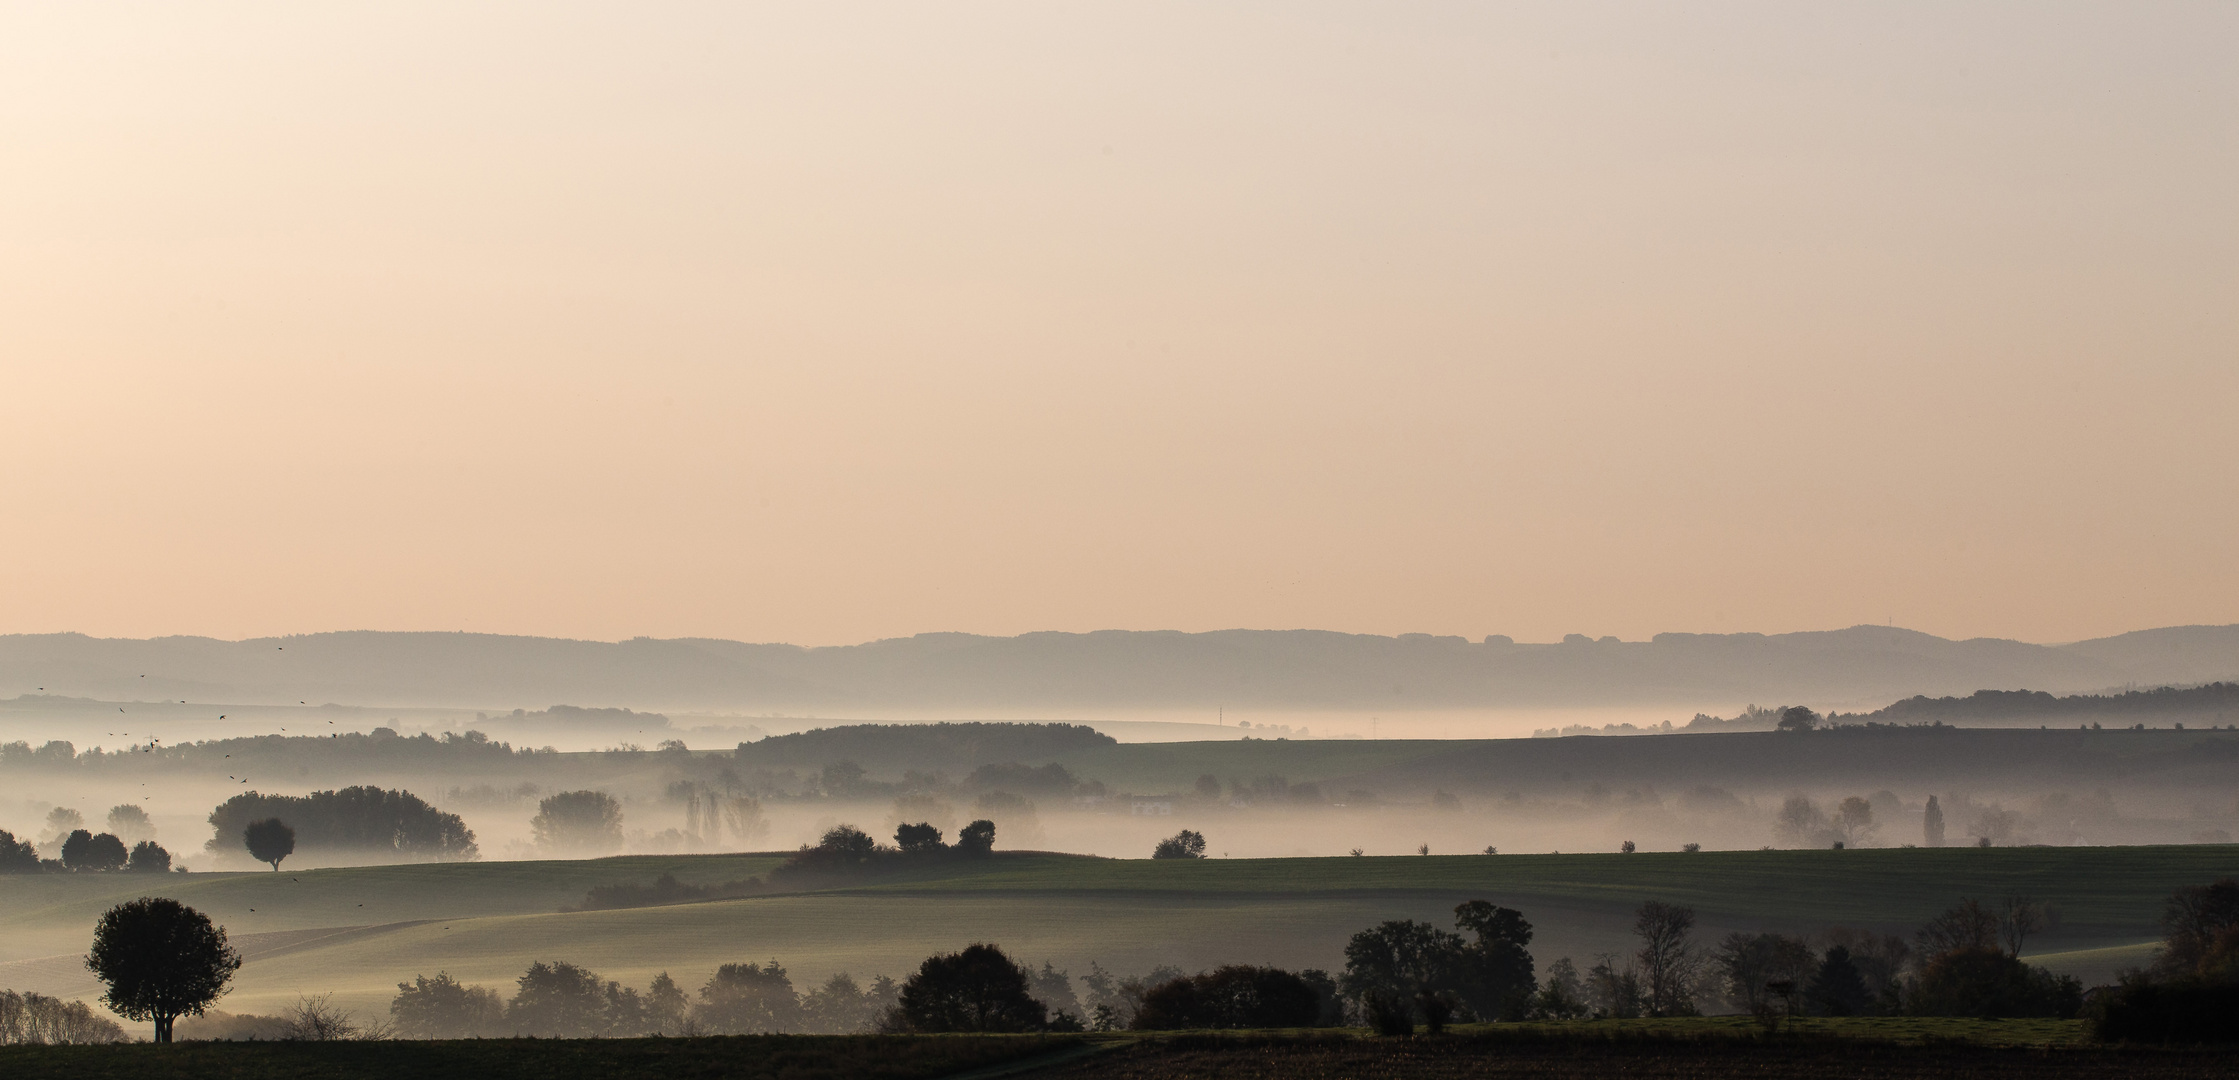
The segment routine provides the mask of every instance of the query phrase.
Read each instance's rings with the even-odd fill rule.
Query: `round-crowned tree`
[[[85,851],[83,868],[99,872],[117,870],[126,866],[129,856],[126,846],[118,836],[110,833],[101,833],[93,836]]]
[[[152,840],[142,840],[131,849],[125,869],[135,872],[168,873],[172,868],[173,859],[168,851]]]
[[[896,847],[906,854],[924,854],[944,851],[948,848],[943,839],[942,830],[928,823],[921,822],[914,824],[905,823],[898,826],[895,835]]]
[[[960,830],[954,848],[957,854],[974,857],[986,856],[991,853],[997,828],[991,820],[981,819],[969,823]]]
[[[1201,859],[1205,857],[1206,841],[1202,834],[1192,830],[1183,829],[1174,836],[1161,841],[1155,846],[1152,859]]]
[[[270,864],[276,872],[281,861],[293,852],[295,845],[295,831],[276,817],[249,824],[244,831],[245,845],[254,858]]]
[[[84,867],[86,856],[92,840],[92,835],[88,830],[80,828],[68,833],[61,845],[60,858],[65,868],[75,871]]]
[[[171,899],[143,897],[111,908],[99,919],[86,964],[107,987],[103,1000],[116,1013],[129,1019],[153,1021],[155,1043],[171,1043],[173,1021],[180,1015],[198,1015],[224,992],[242,960],[228,943],[225,932],[202,913]]]
[[[910,1030],[918,1032],[1015,1032],[1041,1030],[1047,1024],[1047,1007],[1031,995],[1028,974],[993,944],[972,944],[959,953],[930,956],[902,987],[897,1010]]]
[[[591,789],[558,793],[540,801],[538,814],[530,821],[535,841],[540,848],[561,853],[604,855],[620,849],[623,843],[621,803],[609,794]]]

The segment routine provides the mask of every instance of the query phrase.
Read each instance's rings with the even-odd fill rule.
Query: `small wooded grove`
[[[236,795],[214,809],[208,819],[214,834],[206,846],[213,851],[239,849],[245,829],[252,823],[278,818],[295,831],[296,843],[306,850],[381,851],[427,859],[470,860],[479,857],[474,835],[457,814],[441,811],[407,791],[358,786],[338,790],[316,791],[304,796],[268,795],[252,791]]]

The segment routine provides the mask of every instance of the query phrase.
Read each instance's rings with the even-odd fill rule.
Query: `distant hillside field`
[[[646,908],[563,913],[592,883],[647,883],[660,872],[697,884],[767,873],[775,856],[630,857],[595,861],[432,865],[138,878],[131,875],[0,876],[1,985],[78,996],[93,990],[79,960],[95,916],[117,900],[157,891],[211,912],[251,957],[225,1007],[232,1012],[276,1011],[301,995],[332,992],[350,1008],[384,1010],[397,981],[441,970],[482,985],[509,984],[532,959],[568,959],[640,988],[661,970],[696,986],[718,962],[779,959],[802,985],[836,973],[905,975],[929,952],[992,940],[1033,964],[1048,959],[1080,976],[1092,961],[1123,975],[1168,963],[1191,970],[1235,961],[1338,968],[1347,936],[1382,919],[1414,918],[1449,924],[1455,903],[1481,897],[1522,909],[1540,930],[1534,949],[1541,960],[1627,950],[1630,910],[1649,897],[1696,906],[1706,943],[1731,930],[1815,931],[1840,924],[1907,933],[1959,897],[2028,894],[2053,904],[2060,921],[2030,951],[2063,955],[2153,941],[2163,900],[2176,887],[2239,872],[2239,847],[1926,849],[1160,861],[1017,853],[787,894]],[[2077,959],[2080,971],[2102,980],[2136,951]]]
[[[2223,726],[2239,723],[2239,682],[2220,682],[2194,687],[2163,687],[2119,693],[2057,696],[2040,691],[1981,690],[1964,698],[1914,696],[1853,720],[1908,724],[1941,722],[1948,724],[2023,721],[2054,722],[2093,722],[2109,725],[2189,723],[2194,726]]]
[[[458,633],[343,632],[233,642],[206,638],[98,639],[76,634],[0,635],[0,695],[41,694],[128,700],[540,709],[552,702],[642,708],[801,709],[937,708],[941,709],[1238,708],[1377,710],[1645,705],[1703,702],[1854,702],[2025,688],[2061,693],[2239,678],[2239,626],[2163,628],[2063,646],[1994,639],[1955,641],[1891,627],[1859,626],[1835,631],[1781,634],[1661,634],[1643,643],[1577,635],[1547,645],[1417,634],[1390,637],[1307,630],[1272,631],[1035,633],[1010,638],[941,633],[821,649],[703,639],[600,642]]]

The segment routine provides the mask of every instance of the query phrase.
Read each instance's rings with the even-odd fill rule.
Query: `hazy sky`
[[[705,635],[828,644],[931,630],[1289,627],[1553,637],[1901,624],[1938,633],[2060,641],[2154,625],[2239,619],[2239,4],[1104,4],[6,4],[0,24],[0,631],[244,635],[351,628],[480,630],[597,637]]]

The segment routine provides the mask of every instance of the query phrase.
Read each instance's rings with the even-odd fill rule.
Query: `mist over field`
[[[565,1078],[1200,1080],[1489,1076],[2222,1076],[2239,1018],[2239,198],[2239,6],[2207,0],[1929,5],[1682,4],[519,4],[157,5],[0,6],[0,792],[0,1077]]]
[[[45,835],[50,812],[137,804],[182,857],[212,869],[253,865],[229,837],[207,852],[214,806],[246,791],[293,796],[360,785],[409,790],[473,830],[481,859],[536,858],[528,824],[542,798],[567,789],[605,790],[624,807],[623,852],[790,850],[844,821],[885,836],[906,818],[953,830],[988,816],[1010,846],[1137,858],[1178,825],[1207,828],[1216,853],[1240,857],[1413,852],[1612,850],[1625,839],[1649,849],[1919,844],[1927,798],[1937,796],[1951,837],[2006,843],[2186,843],[2239,832],[2224,737],[2179,734],[2239,724],[2239,694],[2216,685],[2142,693],[2141,679],[2239,671],[2239,627],[2174,628],[2061,647],[1941,639],[1863,626],[1842,633],[1532,644],[1326,634],[935,636],[837,650],[683,642],[594,643],[455,635],[339,634],[232,643],[203,640],[106,641],[70,636],[0,638],[0,684],[23,692],[0,704],[0,766],[14,778],[0,824],[21,836]],[[1065,710],[990,732],[1073,731],[1071,744],[1001,734],[921,752],[866,723],[941,724],[944,705],[1024,700]],[[715,699],[730,711],[655,712],[663,697],[751,693],[782,680],[866,706],[872,717],[789,715],[750,695]],[[1806,738],[1773,731],[1779,706],[1841,701],[1910,676],[1973,696],[1866,699]],[[710,834],[691,819],[699,798],[752,801],[754,829]],[[509,695],[642,694],[642,700],[504,709]],[[1693,711],[1716,687],[1762,698]],[[226,703],[148,700],[149,691],[222,694]],[[353,691],[389,700],[377,706],[321,699]],[[1844,800],[1865,800],[1868,816],[1839,824]],[[301,865],[365,857],[311,849]],[[1986,730],[2093,726],[2097,733]],[[1191,697],[1218,698],[1208,710],[1173,707]],[[2048,679],[2023,693],[2012,679]]]

